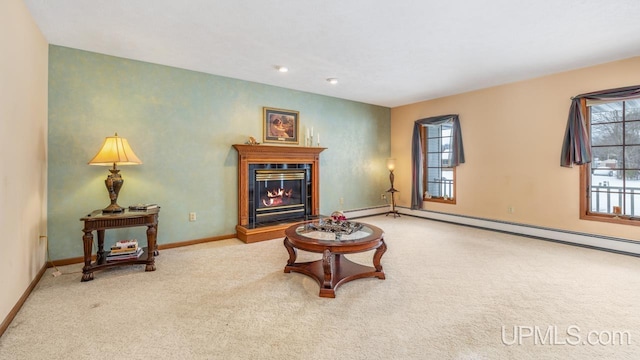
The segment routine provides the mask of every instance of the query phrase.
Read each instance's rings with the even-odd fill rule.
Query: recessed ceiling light
[[[284,72],[282,73],[288,72],[288,68],[284,66],[276,66],[276,69],[280,72]]]
[[[333,85],[337,84],[338,83],[338,79],[336,78],[330,78],[326,79],[326,81]]]

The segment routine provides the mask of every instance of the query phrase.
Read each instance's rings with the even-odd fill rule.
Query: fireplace
[[[284,230],[294,223],[319,216],[319,154],[327,148],[315,147],[279,146],[233,144],[238,154],[238,222],[236,229],[238,238],[248,243],[276,238],[284,236]]]
[[[249,187],[249,226],[256,225],[261,225],[293,219],[303,219],[311,214],[311,199],[308,195],[311,185],[311,167],[307,164],[250,164],[249,169],[250,176]]]

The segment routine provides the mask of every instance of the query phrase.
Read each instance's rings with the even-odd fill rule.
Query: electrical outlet
[[[386,194],[382,193],[380,198],[382,199],[380,200],[386,200]]]
[[[197,217],[196,218],[196,213],[194,212],[190,212],[189,215],[189,221],[192,222],[196,221]]]
[[[510,215],[511,214],[515,213],[515,210],[513,206],[508,206],[507,211]]]
[[[344,205],[344,199],[341,197],[339,200],[340,205]]]

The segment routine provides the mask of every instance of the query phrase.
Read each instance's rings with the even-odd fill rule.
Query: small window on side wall
[[[421,130],[422,148],[424,154],[423,173],[423,187],[426,191],[423,195],[423,200],[428,201],[455,204],[455,169],[452,165],[452,123],[445,123],[437,125],[424,125]]]

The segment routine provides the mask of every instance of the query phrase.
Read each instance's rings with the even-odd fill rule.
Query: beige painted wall
[[[46,173],[48,44],[35,24],[22,0],[2,0],[0,4],[0,104],[0,213],[0,321],[1,324],[46,262],[46,240],[39,237],[46,234]]]
[[[457,169],[457,205],[425,203],[425,209],[442,212],[596,234],[640,240],[640,228],[633,226],[579,220],[579,168],[560,168],[560,153],[566,125],[571,97],[578,94],[640,83],[640,56],[630,59],[490,88],[394,108],[391,112],[391,155],[398,159],[396,167],[396,188],[401,191],[398,205],[410,207],[411,169],[411,137],[415,120],[427,117],[452,113],[459,113],[467,162]],[[515,214],[507,213],[508,206],[514,206]]]

